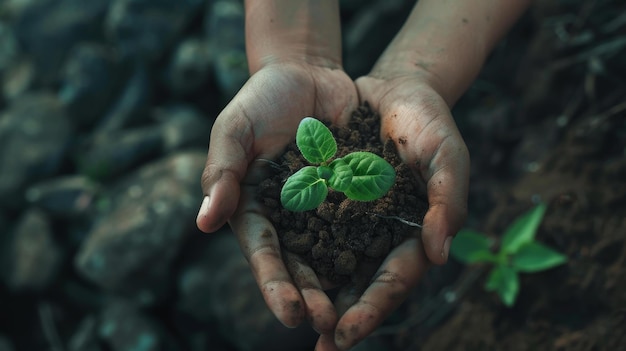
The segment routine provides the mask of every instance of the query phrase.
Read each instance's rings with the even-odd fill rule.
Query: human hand
[[[297,326],[306,316],[317,331],[321,333],[331,332],[337,322],[337,315],[319,280],[309,267],[290,257],[282,257],[276,232],[256,197],[256,187],[262,179],[262,170],[265,165],[260,159],[272,160],[278,157],[293,139],[300,120],[305,116],[314,116],[344,125],[357,105],[357,96],[355,84],[342,70],[335,67],[325,67],[302,63],[284,63],[270,64],[257,71],[216,119],[212,130],[206,166],[201,181],[205,197],[198,215],[197,225],[204,232],[214,232],[228,221],[238,239],[241,248],[250,265],[268,307],[284,325],[291,327]],[[288,271],[285,261],[290,262]]]
[[[429,84],[418,75],[408,75],[391,78],[368,76],[357,79],[356,84],[362,102],[367,101],[381,116],[381,139],[391,138],[395,143],[402,160],[412,168],[418,182],[426,187],[429,209],[424,219],[420,240],[416,237],[407,240],[393,250],[376,272],[369,286],[363,290],[353,286],[341,291],[336,302],[338,312],[341,316],[333,333],[325,334],[320,337],[316,350],[346,350],[367,336],[395,309],[402,303],[427,269],[429,263],[441,264],[446,263],[451,239],[461,227],[465,219],[469,176],[469,157],[467,149],[458,131],[445,101]]]
[[[446,102],[439,92],[435,90],[430,82],[419,74],[413,74],[389,78],[371,76],[361,77],[356,83],[362,101],[368,101],[374,110],[379,112],[381,117],[381,138],[394,140],[399,154],[404,162],[411,168],[419,183],[425,186],[428,198],[429,208],[424,219],[421,237],[427,257],[432,263],[439,264],[446,263],[452,238],[464,223],[467,213],[467,198],[469,183],[469,153]]]

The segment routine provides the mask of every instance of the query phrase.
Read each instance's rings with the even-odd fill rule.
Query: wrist
[[[439,73],[438,67],[435,67],[436,61],[427,60],[426,58],[418,53],[401,50],[392,51],[387,50],[379,59],[368,76],[387,81],[409,79],[413,81],[417,81],[419,85],[428,87],[433,90],[444,99],[449,107],[451,108],[457,98],[453,90],[446,81],[448,77]]]
[[[419,0],[414,8],[405,24],[377,63],[372,72],[376,76],[395,76],[416,75],[423,79],[444,98],[450,108],[468,88],[480,71],[488,55],[497,42],[527,7],[530,0],[511,1],[507,0],[475,0],[461,1]]]
[[[369,75],[375,78],[387,80],[409,78],[429,87],[440,95],[451,109],[454,105],[471,84],[480,70],[483,60],[477,57],[472,60],[468,58],[462,59],[450,58],[428,50],[420,51],[414,50],[397,50],[385,52],[376,63]]]
[[[266,65],[287,62],[303,63],[317,66],[333,68],[341,68],[341,38],[338,0],[246,0],[246,50],[250,72],[254,73]]]

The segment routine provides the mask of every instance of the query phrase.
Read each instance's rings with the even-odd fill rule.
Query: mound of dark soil
[[[626,142],[624,113],[600,116],[592,115],[582,118],[571,126],[561,141],[546,158],[537,171],[526,175],[507,192],[502,194],[487,226],[488,232],[499,233],[520,213],[528,207],[529,199],[538,196],[550,205],[537,235],[538,240],[567,255],[569,259],[565,265],[544,272],[522,275],[520,294],[515,306],[510,309],[503,307],[492,294],[484,293],[481,282],[473,287],[454,316],[429,337],[422,350],[573,350],[626,350],[626,182],[626,158],[623,153]]]
[[[416,235],[417,228],[401,222],[398,218],[420,224],[428,206],[424,193],[418,188],[416,180],[408,166],[402,163],[398,155],[393,140],[388,140],[383,144],[380,140],[380,117],[364,104],[354,112],[347,127],[329,126],[338,144],[337,158],[355,151],[369,151],[386,159],[395,169],[397,175],[395,184],[385,196],[375,201],[363,202],[347,199],[344,194],[330,189],[327,199],[315,210],[300,212],[292,212],[283,208],[280,203],[280,192],[283,184],[289,176],[308,164],[302,156],[294,143],[288,146],[284,154],[278,162],[283,169],[261,184],[260,196],[271,211],[270,217],[276,229],[283,248],[304,258],[318,274],[335,283],[342,283],[354,278],[354,274],[362,262],[379,262],[407,236]]]

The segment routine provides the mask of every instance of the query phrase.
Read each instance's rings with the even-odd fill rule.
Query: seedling
[[[492,242],[486,235],[469,230],[461,230],[453,240],[450,251],[454,258],[467,264],[484,262],[493,264],[484,288],[488,291],[495,291],[505,305],[509,307],[514,304],[520,288],[519,273],[531,273],[549,269],[562,264],[568,260],[565,256],[545,246],[534,241],[535,235],[546,209],[546,204],[542,204],[530,210],[514,221],[506,230],[502,238],[499,252],[495,253],[491,251]]]
[[[340,158],[333,159],[337,151],[337,144],[330,131],[323,123],[313,117],[305,117],[299,124],[296,135],[296,144],[303,156],[311,165],[303,167],[287,179],[281,191],[281,202],[284,208],[296,212],[311,210],[317,208],[327,197],[329,187],[337,191],[342,192],[350,199],[361,201],[372,201],[385,195],[394,183],[396,174],[394,168],[383,158],[370,152],[354,152]]]

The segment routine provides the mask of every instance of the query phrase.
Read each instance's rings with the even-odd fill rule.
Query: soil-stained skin
[[[353,151],[369,151],[381,156],[394,166],[397,175],[395,184],[385,196],[377,200],[369,202],[360,202],[347,199],[344,194],[330,190],[326,201],[314,210],[303,212],[289,212],[280,206],[280,192],[285,180],[292,174],[307,164],[293,142],[278,161],[282,168],[260,184],[259,197],[270,210],[269,216],[275,227],[283,249],[301,256],[313,269],[319,275],[334,283],[342,283],[365,279],[354,275],[363,263],[378,263],[411,232],[416,229],[393,219],[384,218],[380,216],[395,216],[420,224],[427,209],[427,201],[424,193],[420,193],[416,180],[408,166],[402,163],[398,155],[393,140],[387,140],[384,144],[380,140],[380,123],[379,116],[371,111],[368,106],[361,106],[353,114],[351,121],[347,127],[328,126],[337,140],[338,150],[336,157],[341,157]]]

